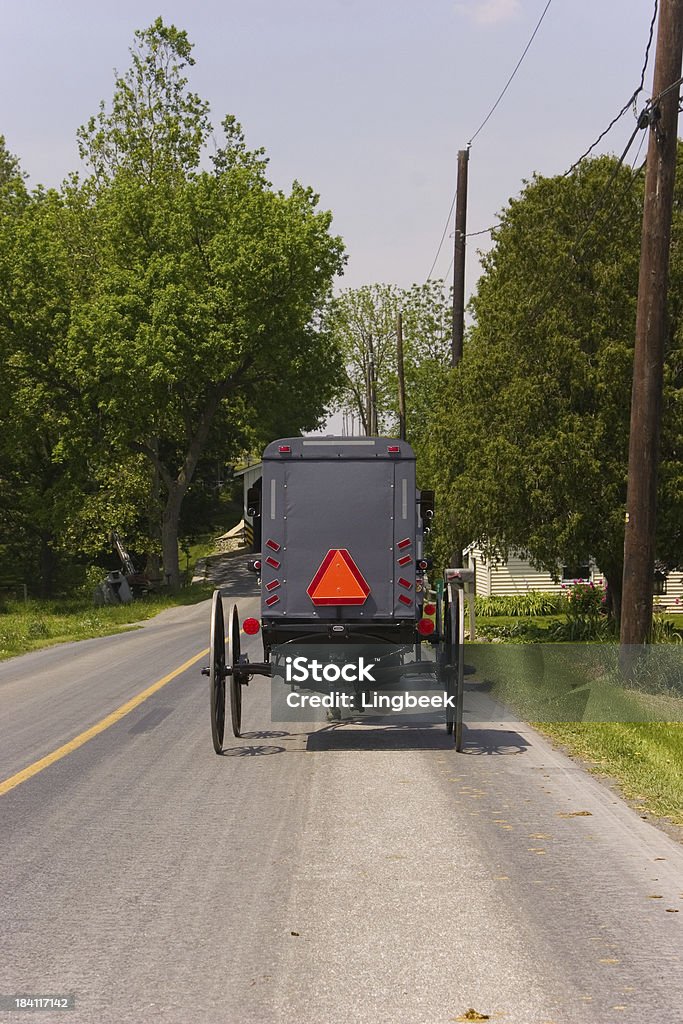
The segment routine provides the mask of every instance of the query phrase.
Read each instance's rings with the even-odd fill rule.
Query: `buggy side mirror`
[[[433,490],[421,490],[420,495],[419,504],[420,516],[422,520],[427,526],[431,523],[434,513],[435,495]]]

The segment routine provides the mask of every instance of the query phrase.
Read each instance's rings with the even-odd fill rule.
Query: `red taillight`
[[[417,626],[418,633],[423,636],[429,636],[435,631],[435,623],[430,618],[423,618],[418,621]]]
[[[401,448],[400,450],[400,446],[392,445],[391,446],[387,446],[387,452],[390,454],[400,454]]]
[[[245,634],[250,635],[254,635],[258,633],[260,629],[260,625],[259,620],[251,617],[245,619],[242,624],[242,628]]]
[[[290,454],[291,452],[291,446],[287,445],[282,445],[278,447],[279,454]]]
[[[435,615],[436,611],[436,605],[433,603],[426,603],[423,609],[425,616],[431,616]]]

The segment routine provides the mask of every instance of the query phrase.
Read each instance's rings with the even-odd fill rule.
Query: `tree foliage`
[[[481,540],[488,555],[505,557],[514,549],[528,555],[536,566],[556,574],[563,563],[578,563],[593,555],[606,577],[617,604],[621,586],[632,366],[642,211],[642,178],[607,157],[585,161],[570,177],[534,177],[502,213],[472,307],[474,321],[460,366],[454,372],[443,404],[432,409],[429,466],[449,515],[441,522],[439,541],[442,560],[464,541]],[[663,426],[658,555],[669,566],[683,562],[680,525],[683,520],[681,456],[681,401],[680,268],[678,255],[674,261],[671,329],[667,349],[665,416]],[[674,246],[676,252],[681,240],[679,211]],[[683,195],[679,174],[678,204]]]
[[[248,149],[240,126],[232,115],[223,120],[224,143],[213,153],[211,170],[201,164],[212,133],[207,103],[189,89],[185,73],[193,60],[187,34],[158,20],[135,36],[130,68],[116,79],[113,98],[78,133],[81,155],[91,171],[85,178],[71,177],[60,192],[26,194],[16,161],[0,146],[0,230],[8,244],[1,258],[2,365],[11,373],[13,410],[2,410],[25,425],[27,456],[13,460],[18,480],[29,476],[28,459],[36,465],[36,502],[59,523],[62,539],[81,551],[104,545],[111,527],[140,528],[161,507],[164,570],[172,585],[179,583],[178,533],[183,501],[200,467],[216,457],[224,462],[276,435],[317,426],[338,385],[341,366],[322,317],[334,277],[343,267],[342,241],[331,233],[331,213],[318,210],[318,196],[296,181],[287,194],[270,186],[264,151]],[[40,509],[27,509],[24,524],[40,521]]]
[[[395,433],[398,429],[397,323],[399,311],[402,320],[408,439],[419,447],[433,393],[449,361],[452,327],[450,302],[440,281],[431,281],[405,290],[391,285],[377,284],[343,292],[332,303],[328,321],[329,329],[341,352],[345,370],[340,406],[358,419],[363,433],[371,433],[368,411],[368,385],[371,360],[374,367],[378,433]]]

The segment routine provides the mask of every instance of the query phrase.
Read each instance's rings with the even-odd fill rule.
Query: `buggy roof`
[[[263,460],[282,460],[284,454],[288,454],[291,459],[303,458],[310,459],[326,459],[347,458],[355,460],[378,459],[415,461],[415,456],[411,447],[406,441],[383,437],[367,437],[310,436],[279,439],[269,444],[263,454]],[[288,447],[291,452],[283,453],[282,449]]]

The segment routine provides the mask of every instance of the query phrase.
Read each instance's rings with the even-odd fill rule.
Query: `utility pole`
[[[365,429],[368,436],[372,436],[372,391],[371,380],[372,338],[370,334],[367,344],[367,351],[365,355],[366,362],[365,367]]]
[[[458,169],[456,198],[453,283],[453,327],[451,365],[456,367],[462,357],[464,330],[465,284],[466,226],[469,148],[458,152]]]
[[[406,419],[404,365],[403,348],[402,313],[399,312],[397,318],[397,364],[398,386],[399,428],[399,436],[401,440],[406,440]]]
[[[661,0],[653,88],[653,100],[648,109],[650,134],[647,158],[638,296],[631,413],[620,641],[622,645],[640,645],[648,640],[652,623],[657,481],[661,416],[668,271],[677,147],[677,132],[681,66],[683,54],[683,0]]]
[[[368,431],[370,436],[377,436],[378,432],[377,403],[376,383],[373,340],[371,333],[368,337]]]

